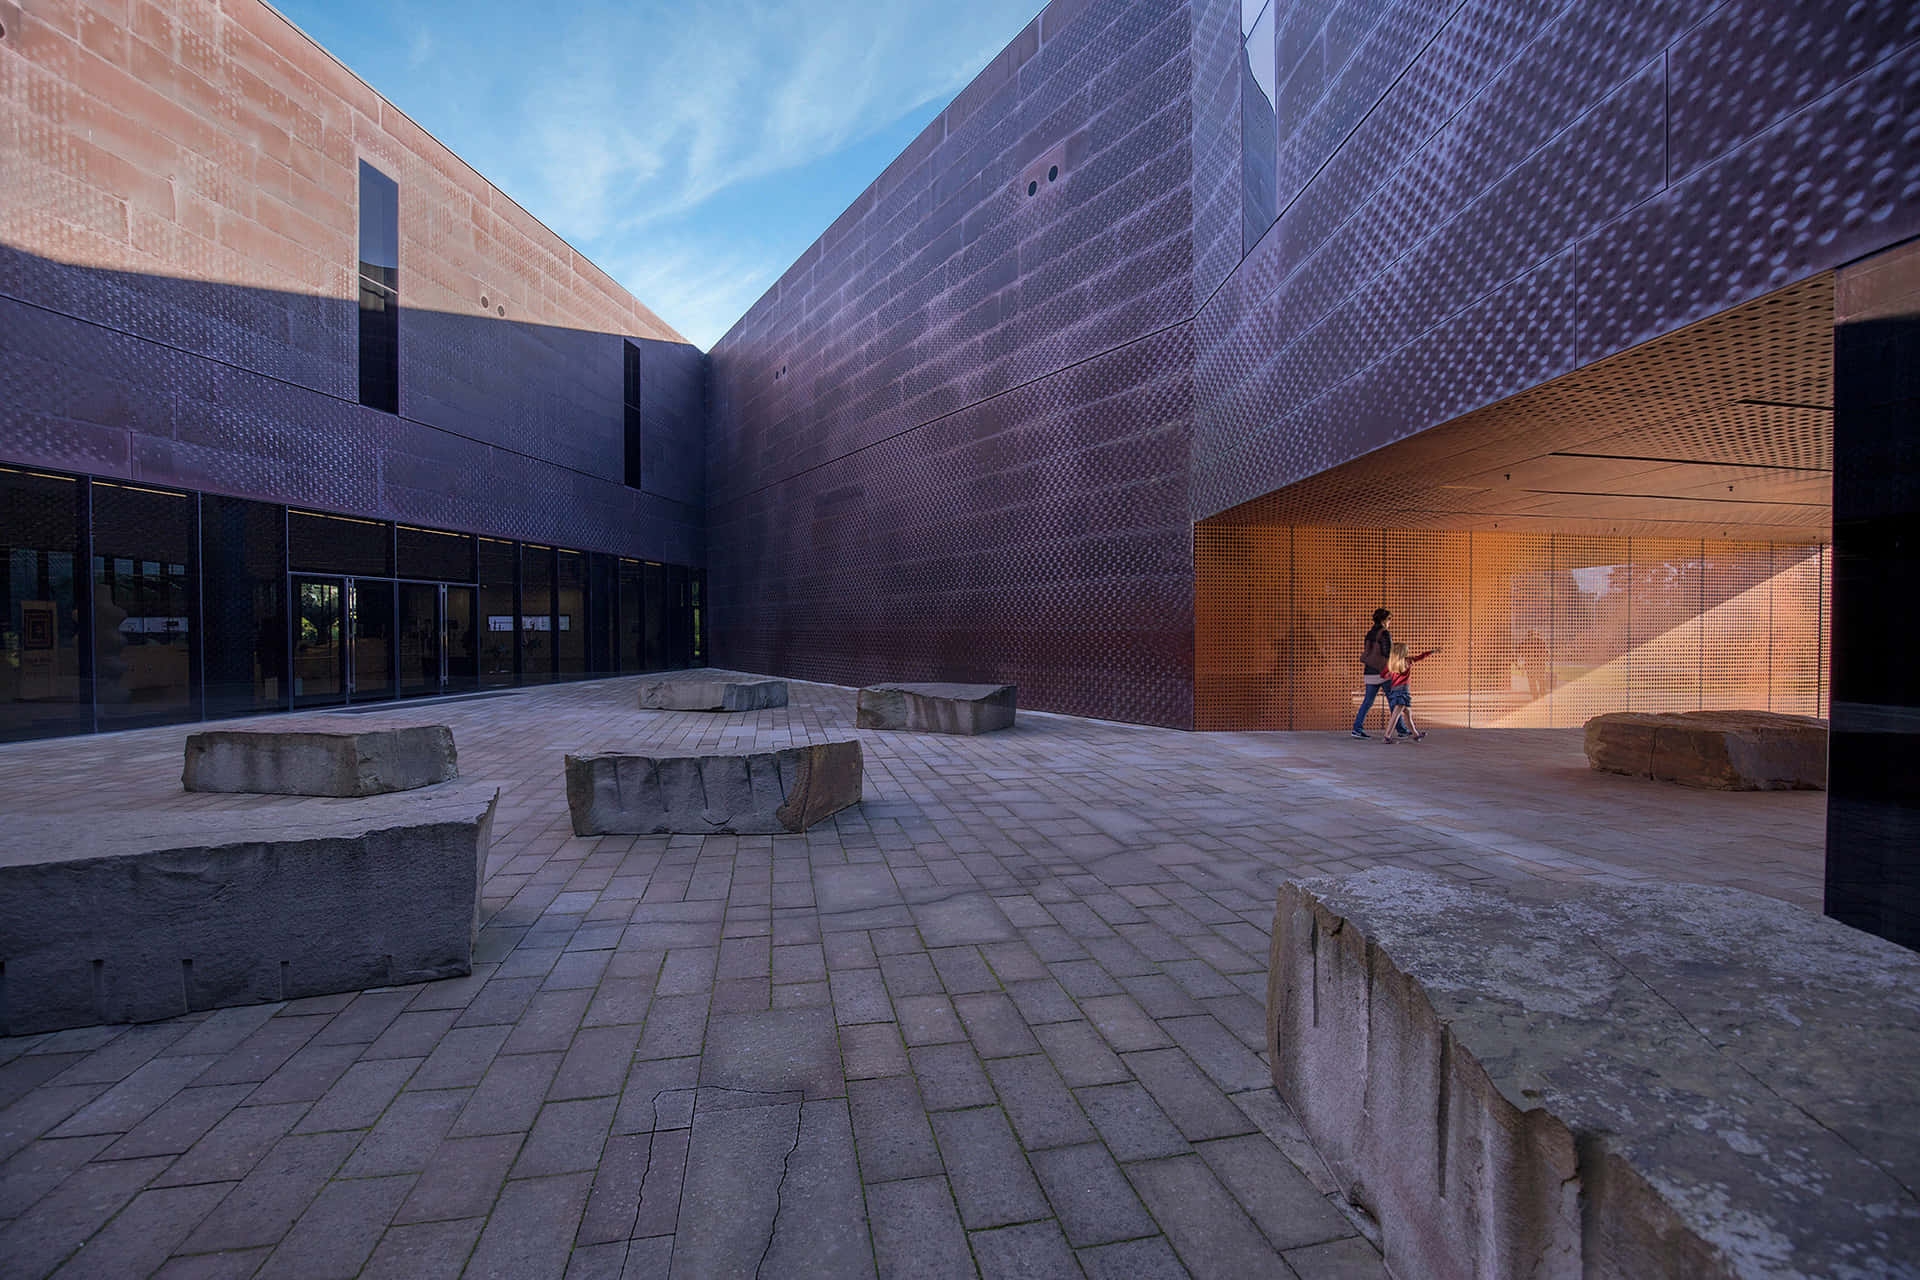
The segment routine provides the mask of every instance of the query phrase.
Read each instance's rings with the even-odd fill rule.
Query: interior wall
[[[1422,724],[1482,727],[1572,727],[1601,712],[1750,708],[1824,717],[1827,711],[1826,668],[1830,553],[1822,546],[1506,533],[1224,525],[1196,525],[1196,729],[1339,729],[1350,725],[1360,697],[1361,647],[1374,607],[1390,607],[1394,636],[1414,650],[1442,650],[1413,669],[1414,712]]]

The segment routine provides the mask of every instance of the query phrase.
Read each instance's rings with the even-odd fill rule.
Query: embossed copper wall
[[[1204,729],[1337,729],[1350,724],[1359,700],[1360,652],[1372,609],[1391,607],[1394,636],[1414,650],[1443,649],[1413,669],[1415,711],[1423,723],[1485,727],[1576,726],[1602,711],[1750,708],[1824,716],[1828,552],[1821,546],[1469,532],[1270,527],[1208,522],[1196,528],[1196,727]]]

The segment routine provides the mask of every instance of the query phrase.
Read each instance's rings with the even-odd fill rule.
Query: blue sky
[[[825,0],[783,4],[750,0],[696,4],[470,0],[275,0],[277,7],[363,78],[704,349],[710,346],[982,66],[1031,19],[1043,0]]]

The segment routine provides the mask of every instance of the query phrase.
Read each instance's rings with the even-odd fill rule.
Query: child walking
[[[1411,713],[1410,670],[1412,664],[1438,653],[1439,649],[1431,649],[1409,657],[1407,644],[1395,642],[1392,646],[1383,676],[1383,686],[1387,695],[1389,720],[1384,742],[1390,744],[1397,741],[1397,732],[1418,741],[1424,738],[1424,732],[1418,730]],[[1404,720],[1404,732],[1400,727]]]

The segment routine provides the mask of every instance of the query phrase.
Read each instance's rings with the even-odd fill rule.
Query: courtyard
[[[1825,827],[1822,794],[1702,792],[1590,772],[1575,729],[1445,730],[1390,750],[1333,733],[1193,734],[1023,711],[1014,730],[973,738],[853,730],[853,690],[795,683],[790,707],[738,716],[635,711],[635,677],[420,705],[411,714],[453,726],[463,780],[499,786],[475,969],[468,978],[0,1040],[0,1276],[1053,1276],[1384,1276],[1378,1254],[1272,1090],[1265,1054],[1266,947],[1278,883],[1393,863],[1478,882],[1681,880],[1738,887],[1818,908]],[[864,743],[865,802],[794,837],[574,837],[568,824],[560,756],[586,748],[760,748],[852,735]],[[182,792],[183,726],[0,747],[0,807],[10,814],[71,814],[73,832],[206,806],[254,808],[267,828],[283,798]]]

